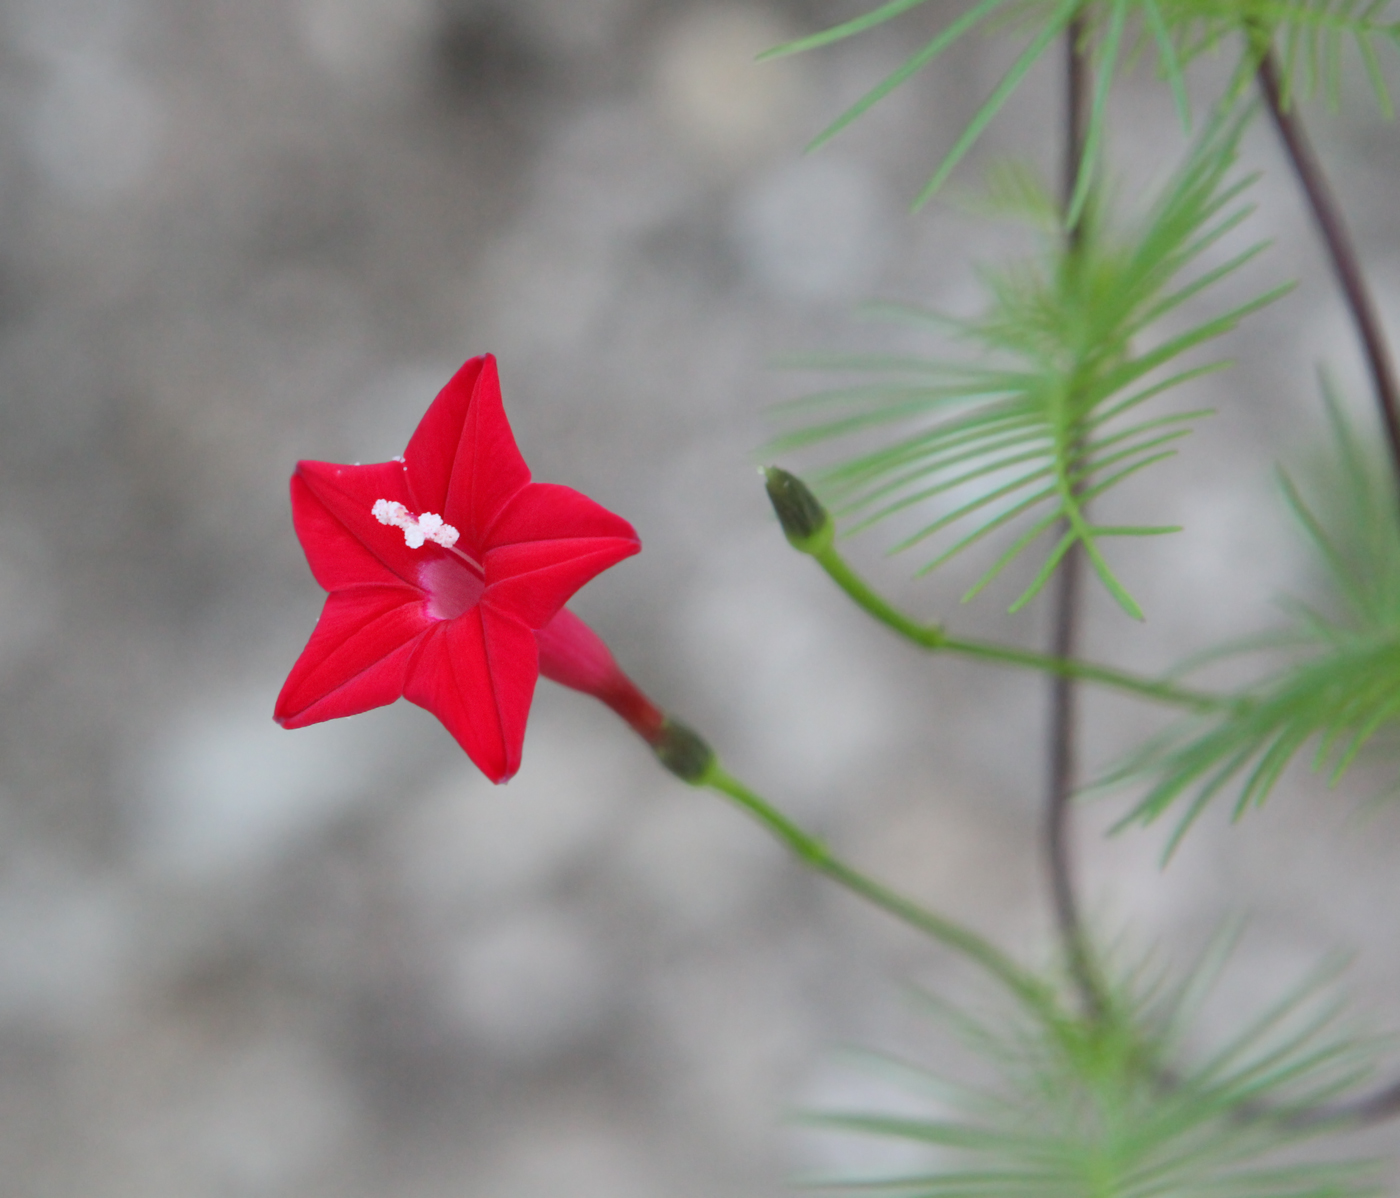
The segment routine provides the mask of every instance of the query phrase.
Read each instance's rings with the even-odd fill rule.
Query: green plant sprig
[[[1128,614],[1141,619],[1142,610],[1109,565],[1103,541],[1176,531],[1172,526],[1105,524],[1090,519],[1088,504],[1147,467],[1170,457],[1200,411],[1142,416],[1141,406],[1219,365],[1176,365],[1179,360],[1288,290],[1280,286],[1138,351],[1133,345],[1184,304],[1237,271],[1265,247],[1259,242],[1189,279],[1181,276],[1248,216],[1252,208],[1240,199],[1252,180],[1229,178],[1247,111],[1213,120],[1138,227],[1115,230],[1097,205],[1085,215],[1072,250],[1057,230],[1038,259],[986,276],[991,302],[982,318],[953,324],[955,332],[981,355],[966,361],[858,358],[845,365],[872,367],[894,378],[829,391],[792,402],[779,410],[795,427],[770,447],[779,452],[891,429],[889,441],[819,472],[815,483],[853,532],[955,494],[953,504],[896,545],[895,552],[912,548],[944,533],[952,541],[919,571],[926,574],[1001,530],[1018,530],[1010,543],[964,594],[974,598],[1034,544],[1055,535],[1031,582],[1010,606],[1018,611],[1040,592],[1072,545],[1082,545],[1099,580]],[[1034,196],[1024,175],[1003,176],[1011,181],[1006,203],[1043,214],[1054,202]]]
[[[1390,0],[979,0],[827,126],[807,147],[813,149],[829,140],[957,43],[979,28],[1010,23],[1028,32],[1023,49],[941,161],[915,201],[916,208],[929,200],[942,186],[1050,46],[1073,27],[1082,30],[1093,79],[1083,148],[1066,222],[1076,225],[1087,203],[1100,159],[1110,91],[1117,74],[1149,47],[1155,52],[1157,74],[1168,83],[1184,129],[1192,125],[1185,70],[1197,57],[1237,44],[1239,63],[1226,98],[1238,99],[1269,47],[1277,46],[1285,103],[1321,93],[1334,106],[1339,103],[1349,47],[1365,71],[1381,111],[1389,118],[1394,111],[1377,47],[1400,45],[1400,21],[1389,19]],[[868,31],[918,7],[925,0],[893,0],[837,26],[775,48],[760,57],[766,59],[819,49]]]
[[[876,1057],[881,1072],[942,1108],[929,1116],[831,1112],[806,1117],[815,1125],[936,1149],[941,1167],[885,1176],[829,1179],[820,1187],[842,1193],[882,1193],[897,1198],[1301,1198],[1351,1198],[1376,1192],[1376,1168],[1368,1161],[1301,1162],[1287,1153],[1307,1131],[1294,1114],[1323,1108],[1339,1094],[1352,1092],[1372,1071],[1376,1041],[1348,1030],[1342,1022],[1343,1005],[1333,992],[1338,968],[1327,964],[1295,986],[1219,1048],[1192,1064],[1188,1038],[1220,953],[1211,952],[1202,966],[1173,986],[1144,967],[1108,974],[1104,1012],[1094,1018],[1012,1011],[986,1017],[930,998],[928,1008],[981,1062],[994,1081],[971,1086],[908,1064]]]
[[[1145,781],[1149,789],[1128,820],[1150,822],[1184,799],[1188,804],[1169,845],[1172,849],[1210,802],[1238,782],[1233,806],[1235,818],[1265,801],[1290,763],[1312,744],[1311,766],[1335,785],[1378,731],[1400,720],[1400,511],[1386,463],[1360,441],[1331,392],[1325,394],[1334,448],[1322,489],[1331,509],[1321,516],[1307,503],[1288,473],[1279,473],[1283,495],[1307,541],[1326,592],[1319,605],[1289,602],[1292,627],[1197,656],[1197,663],[1267,647],[1287,650],[1292,660],[1214,711],[1203,711],[1149,743],[1104,779],[1106,785]]]

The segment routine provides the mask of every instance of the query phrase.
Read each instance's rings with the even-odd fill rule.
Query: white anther
[[[456,528],[444,522],[440,515],[433,513],[423,513],[415,518],[402,503],[380,499],[372,505],[372,514],[381,524],[398,528],[404,533],[406,545],[414,549],[422,547],[428,539],[446,548],[453,548],[460,536]]]
[[[372,514],[382,524],[389,526],[403,527],[410,517],[404,504],[389,501],[385,499],[378,499],[372,506]]]

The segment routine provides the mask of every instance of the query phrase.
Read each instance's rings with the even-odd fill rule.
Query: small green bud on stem
[[[803,481],[796,476],[780,468],[771,466],[764,469],[767,492],[787,539],[799,551],[815,556],[831,545],[834,534],[834,527],[830,515]]]
[[[702,784],[715,763],[715,754],[707,742],[689,727],[668,717],[650,743],[659,761],[671,772],[685,782],[695,785]]]

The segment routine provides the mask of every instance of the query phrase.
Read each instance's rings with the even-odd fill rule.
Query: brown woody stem
[[[1357,331],[1372,378],[1396,478],[1400,482],[1400,387],[1375,305],[1341,211],[1310,142],[1294,103],[1285,100],[1276,57],[1270,49],[1261,58],[1256,75],[1268,108],[1307,199]]]

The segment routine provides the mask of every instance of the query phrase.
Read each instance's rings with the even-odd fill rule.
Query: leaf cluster
[[[1172,527],[1098,525],[1089,517],[1089,504],[1143,468],[1167,458],[1199,412],[1144,414],[1142,405],[1216,365],[1181,367],[1177,361],[1284,291],[1278,288],[1204,322],[1164,334],[1146,349],[1138,346],[1185,303],[1236,271],[1264,247],[1258,242],[1215,266],[1194,272],[1204,256],[1252,211],[1242,197],[1253,178],[1230,178],[1247,111],[1213,119],[1141,221],[1116,224],[1099,204],[1089,208],[1074,240],[1063,235],[1053,202],[1025,171],[1000,174],[993,201],[1054,229],[1037,258],[985,276],[991,300],[979,319],[940,322],[974,352],[959,360],[894,357],[827,358],[813,364],[877,375],[874,381],[824,392],[786,405],[782,413],[795,427],[773,446],[779,451],[878,432],[886,439],[816,476],[816,484],[849,532],[953,496],[953,505],[895,546],[902,551],[945,533],[950,543],[922,568],[932,570],[995,532],[1018,530],[1008,546],[963,598],[971,598],[1042,538],[1054,537],[1031,583],[1011,606],[1015,611],[1039,593],[1071,546],[1082,544],[1099,578],[1126,611],[1140,617],[1140,608],[1110,568],[1101,543],[1110,538],[1168,532]]]
[[[1371,1167],[1363,1162],[1306,1163],[1291,1158],[1287,1150],[1319,1122],[1312,1116],[1367,1077],[1375,1042],[1349,1034],[1342,1024],[1342,1004],[1334,993],[1335,968],[1318,969],[1221,1046],[1186,1065],[1187,1043],[1197,1012],[1228,950],[1225,945],[1175,986],[1141,968],[1114,982],[1108,1007],[1101,1016],[1040,1018],[1026,1012],[995,1023],[929,1000],[944,1021],[987,1067],[992,1081],[973,1086],[948,1081],[914,1066],[885,1062],[898,1079],[937,1099],[943,1112],[935,1118],[825,1112],[812,1120],[820,1126],[921,1144],[947,1155],[947,1167],[878,1178],[846,1178],[824,1184],[841,1192],[881,1193],[897,1198],[1338,1198],[1375,1192]]]
[[[1236,99],[1268,50],[1279,56],[1284,101],[1321,93],[1337,105],[1352,54],[1364,68],[1382,111],[1389,117],[1393,110],[1377,46],[1400,45],[1400,21],[1389,19],[1390,0],[979,0],[845,111],[809,144],[812,149],[833,137],[943,53],[980,27],[1006,23],[1026,31],[1026,41],[1017,57],[950,148],[914,203],[919,207],[936,193],[1052,44],[1073,28],[1090,62],[1091,98],[1084,151],[1070,208],[1071,223],[1083,212],[1101,152],[1109,94],[1116,74],[1148,51],[1155,55],[1157,74],[1168,82],[1185,130],[1192,126],[1185,71],[1194,59],[1232,44],[1238,46],[1238,65],[1227,98]],[[921,5],[926,0],[888,0],[885,4],[840,25],[771,50],[766,58],[824,47],[879,26]]]
[[[1291,627],[1201,655],[1191,665],[1258,649],[1283,649],[1287,662],[1212,712],[1183,721],[1149,744],[1106,780],[1148,779],[1149,790],[1131,817],[1147,822],[1189,795],[1173,844],[1216,795],[1236,783],[1235,816],[1264,801],[1292,760],[1311,745],[1311,764],[1335,785],[1375,734],[1400,718],[1400,507],[1386,464],[1359,437],[1329,393],[1327,404],[1334,449],[1317,490],[1327,498],[1327,508],[1310,505],[1289,475],[1281,473],[1283,495],[1304,534],[1324,588],[1319,603],[1287,602]]]

